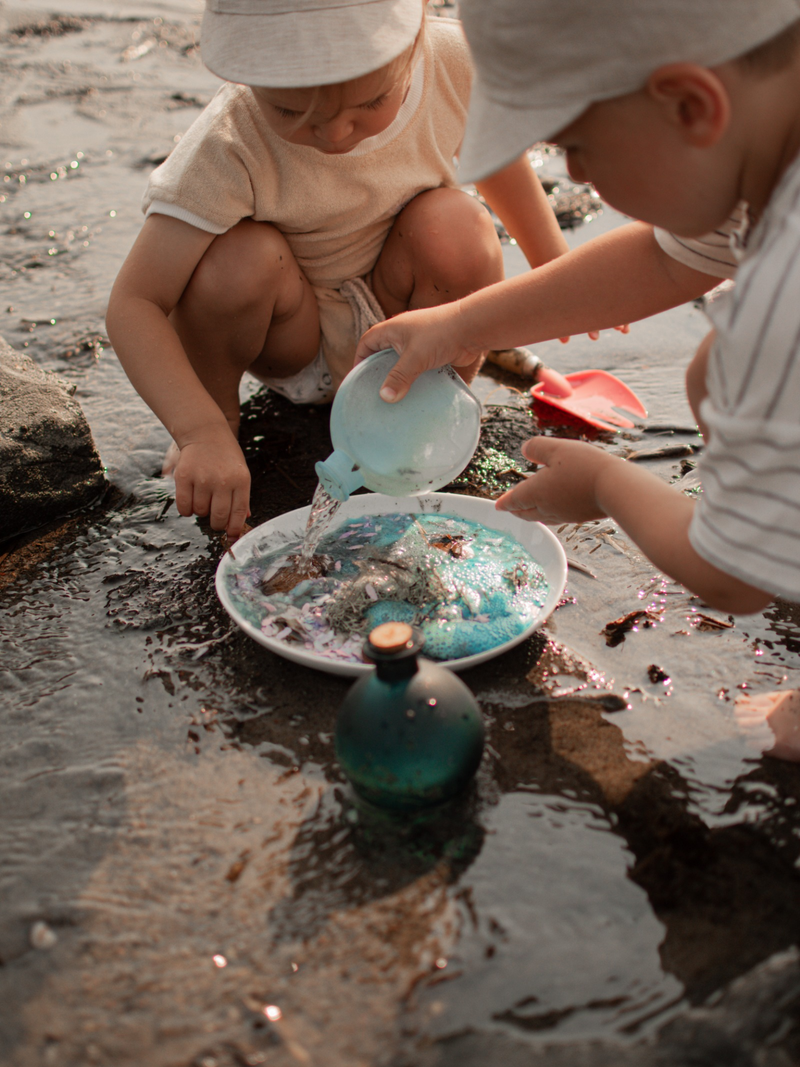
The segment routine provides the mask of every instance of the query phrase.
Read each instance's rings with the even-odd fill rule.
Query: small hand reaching
[[[226,530],[229,541],[233,542],[241,535],[249,513],[250,474],[242,451],[232,432],[224,430],[220,432],[213,432],[183,444],[174,472],[177,510],[183,516],[208,516],[212,530]]]
[[[564,522],[581,522],[606,517],[597,502],[597,481],[602,471],[617,460],[600,449],[588,443],[547,437],[534,437],[525,442],[522,448],[523,455],[529,460],[540,465],[539,469],[502,496],[495,503],[496,509],[513,512],[524,519],[552,525]]]

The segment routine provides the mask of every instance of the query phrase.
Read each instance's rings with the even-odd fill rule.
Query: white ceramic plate
[[[548,528],[538,523],[527,522],[507,512],[496,512],[492,501],[458,494],[436,493],[398,498],[371,493],[351,497],[341,508],[333,520],[332,529],[349,520],[363,516],[396,513],[442,513],[456,515],[482,524],[488,528],[513,535],[526,549],[543,570],[549,585],[549,591],[538,617],[522,632],[512,639],[489,650],[462,658],[441,662],[452,670],[463,670],[498,656],[526,639],[542,624],[557,606],[566,584],[567,560],[561,544]],[[216,589],[221,603],[236,623],[256,641],[282,657],[328,673],[350,676],[362,675],[373,669],[370,664],[342,662],[267,636],[241,615],[228,593],[226,579],[232,569],[248,561],[256,549],[261,555],[302,538],[310,508],[305,507],[284,514],[251,530],[234,544],[235,562],[227,553],[222,557],[216,573]]]

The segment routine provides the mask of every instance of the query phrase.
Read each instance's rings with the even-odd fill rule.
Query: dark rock
[[[75,387],[56,376],[39,369],[29,357],[15,351],[0,337],[0,541],[75,511],[97,499],[106,487],[103,467],[81,408],[71,397]]]
[[[509,1033],[470,1030],[444,1038],[413,1054],[413,1067],[485,1067],[497,1064],[506,1067],[795,1067],[800,1053],[800,965],[796,948],[773,956],[698,1007],[681,1011],[653,1035],[634,1043],[612,1038],[530,1042]],[[391,1061],[391,1067],[411,1067],[412,1059],[401,1053]]]
[[[651,1062],[659,1067],[717,1067],[723,1063],[728,1067],[784,1067],[797,1063],[800,1049],[800,960],[797,950],[793,947],[770,958],[729,984],[725,990],[709,998],[706,1004],[679,1014],[659,1031],[655,1056]]]

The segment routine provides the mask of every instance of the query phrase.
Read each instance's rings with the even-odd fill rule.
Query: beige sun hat
[[[459,178],[473,182],[499,170],[536,142],[551,138],[585,111],[589,104],[639,90],[657,67],[674,62],[693,62],[707,67],[723,63],[768,40],[800,17],[799,0],[461,0],[460,11],[476,67],[465,137],[460,154]]]
[[[423,10],[423,0],[207,0],[201,31],[201,52],[204,63],[212,72],[229,81],[273,88],[297,88],[333,84],[356,78],[385,66],[412,44],[420,28]]]

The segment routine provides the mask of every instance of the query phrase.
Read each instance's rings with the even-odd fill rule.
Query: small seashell
[[[58,936],[46,922],[40,920],[33,923],[30,930],[30,943],[33,948],[40,949],[52,949],[56,944],[58,940]]]
[[[378,599],[378,595],[375,589],[371,584],[367,583],[364,588],[365,593],[369,599],[375,601]]]

